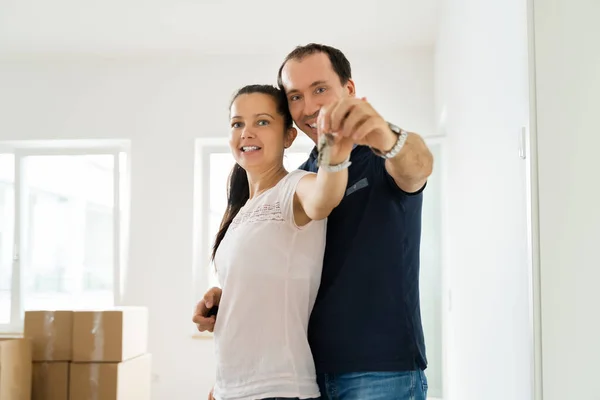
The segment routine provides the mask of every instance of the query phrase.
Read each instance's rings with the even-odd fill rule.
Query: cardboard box
[[[0,340],[0,400],[31,400],[32,363],[32,346],[30,341],[25,339]]]
[[[33,362],[32,389],[32,400],[69,400],[69,378],[70,362]]]
[[[75,311],[73,318],[73,362],[120,362],[147,353],[148,331],[148,312],[146,307],[120,307],[115,309],[100,311]]]
[[[151,354],[146,354],[118,363],[72,363],[70,373],[70,400],[151,400]]]
[[[72,357],[72,343],[73,311],[28,311],[25,313],[24,326],[24,337],[31,340],[33,347],[33,361],[70,361]]]

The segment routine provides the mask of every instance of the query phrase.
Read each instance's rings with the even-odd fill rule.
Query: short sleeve
[[[422,194],[427,185],[427,181],[420,189],[414,192],[407,192],[400,188],[397,184],[394,179],[389,173],[386,168],[385,164],[385,160],[380,157],[373,154],[371,157],[371,162],[381,180],[386,183],[392,193],[402,198],[406,198],[415,197]]]
[[[313,173],[303,170],[294,170],[285,177],[283,179],[279,193],[279,200],[283,218],[287,222],[296,227],[293,210],[294,198],[297,186],[300,180],[305,176]]]

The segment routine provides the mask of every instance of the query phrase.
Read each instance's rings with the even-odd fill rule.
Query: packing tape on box
[[[89,400],[98,400],[100,395],[100,364],[96,363],[89,364],[90,372],[90,392],[91,396]]]
[[[93,324],[91,332],[94,338],[94,345],[92,353],[92,358],[94,361],[89,365],[90,369],[90,382],[91,396],[90,400],[98,400],[100,391],[100,366],[97,362],[98,360],[102,360],[104,356],[104,337],[103,312],[95,312],[93,316]]]
[[[103,312],[95,312],[93,318],[93,326],[91,332],[94,338],[94,346],[92,354],[92,359],[95,361],[103,359],[104,353],[104,339]]]
[[[45,336],[45,341],[46,345],[44,349],[44,360],[53,360],[53,357],[55,345],[56,333],[54,329],[55,315],[55,311],[49,311],[44,313],[43,331]]]

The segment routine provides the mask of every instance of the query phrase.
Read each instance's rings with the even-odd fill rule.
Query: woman
[[[306,336],[309,317],[315,300],[320,280],[324,253],[327,216],[341,201],[345,193],[350,154],[353,144],[347,139],[338,139],[332,144],[329,165],[322,165],[317,174],[299,170],[287,173],[283,165],[284,149],[290,147],[296,136],[284,94],[271,85],[250,85],[238,91],[230,107],[230,147],[236,162],[229,179],[228,205],[215,241],[212,255],[222,289],[218,317],[214,329],[217,364],[217,378],[213,393],[216,400],[284,398],[306,399],[320,397],[313,360]]]

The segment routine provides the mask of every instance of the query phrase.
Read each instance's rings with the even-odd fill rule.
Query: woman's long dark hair
[[[214,260],[218,248],[234,218],[249,198],[249,184],[246,172],[240,165],[236,163],[231,172],[228,179],[227,206],[221,222],[219,230],[216,235],[212,251],[211,260]],[[274,99],[277,105],[277,112],[284,117],[284,130],[283,135],[293,124],[292,116],[289,111],[286,97],[283,91],[271,85],[248,85],[238,90],[231,101],[230,110],[234,102],[240,95],[258,93],[269,95]]]

